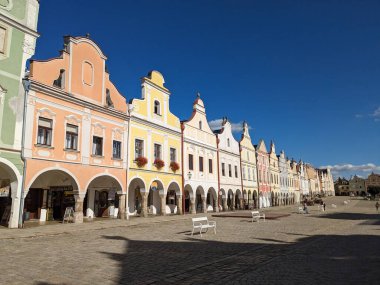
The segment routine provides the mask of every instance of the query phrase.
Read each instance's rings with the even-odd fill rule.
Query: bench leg
[[[200,228],[200,235],[202,238],[202,228]]]

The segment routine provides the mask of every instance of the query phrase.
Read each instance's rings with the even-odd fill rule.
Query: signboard
[[[1,187],[0,190],[0,197],[9,197],[10,189],[10,187],[8,186],[4,186],[6,187]]]
[[[151,188],[152,191],[157,191],[157,187],[158,185],[156,181],[154,181],[153,183],[152,181]]]

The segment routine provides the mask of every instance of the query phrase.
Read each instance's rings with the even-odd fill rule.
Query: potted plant
[[[165,165],[164,161],[158,158],[154,160],[154,165],[158,168],[156,169],[160,169],[165,166]]]
[[[146,158],[142,156],[138,157],[135,160],[136,163],[139,168],[140,166],[140,168],[145,166],[146,165],[148,161],[147,158]]]
[[[173,172],[176,172],[180,167],[178,163],[174,161],[173,160],[170,164],[170,168],[171,168]]]

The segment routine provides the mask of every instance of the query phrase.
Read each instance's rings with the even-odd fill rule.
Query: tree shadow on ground
[[[125,240],[125,252],[121,253],[102,252],[110,258],[118,262],[120,269],[115,284],[254,284],[293,284],[302,282],[308,284],[374,284],[378,283],[377,269],[380,265],[379,236],[361,235],[344,236],[332,235],[324,235],[300,238],[294,243],[277,244],[269,243],[238,243],[222,242],[197,238],[192,239],[186,238],[180,241],[155,241],[131,240],[121,236],[104,236],[104,239],[116,240]]]

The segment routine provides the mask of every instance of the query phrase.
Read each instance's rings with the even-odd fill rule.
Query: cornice
[[[157,124],[141,118],[135,116],[131,116],[130,118],[130,122],[136,122],[153,128],[158,129],[169,134],[176,135],[180,137],[181,137],[181,133],[180,129],[177,131],[174,130]]]
[[[37,32],[27,27],[13,19],[3,14],[0,14],[0,20],[4,21],[7,24],[15,28],[19,29],[19,30],[37,38],[40,36]]]
[[[33,80],[31,80],[31,90],[36,92],[40,92],[46,95],[68,102],[75,104],[109,115],[119,118],[126,121],[129,121],[129,117],[127,114],[117,110],[100,106],[75,97],[69,93],[54,87],[49,86]]]

